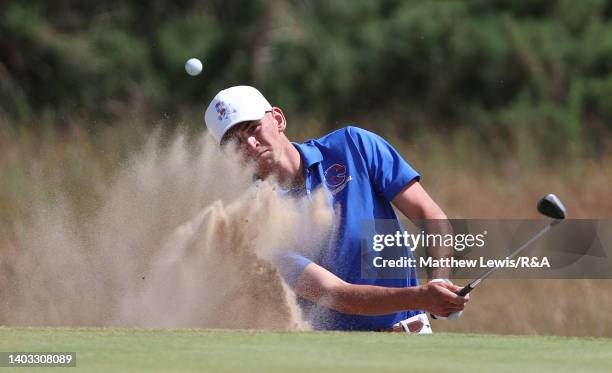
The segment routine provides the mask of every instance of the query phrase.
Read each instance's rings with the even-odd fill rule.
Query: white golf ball
[[[185,69],[188,74],[192,76],[196,76],[196,75],[200,74],[203,68],[202,62],[199,59],[195,58],[191,58],[185,62]]]

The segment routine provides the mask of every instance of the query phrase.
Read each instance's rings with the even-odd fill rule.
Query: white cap
[[[234,86],[221,91],[212,100],[205,112],[205,122],[209,131],[216,140],[220,142],[223,136],[230,128],[239,123],[247,121],[259,120],[264,116],[267,111],[271,111],[272,107],[263,95],[255,88],[248,86]]]

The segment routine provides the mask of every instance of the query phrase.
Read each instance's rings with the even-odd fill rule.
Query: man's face
[[[284,134],[284,117],[279,109],[275,108],[272,112],[266,112],[263,118],[259,120],[240,123],[232,128],[224,135],[222,143],[233,142],[237,147],[246,162],[254,162],[259,176],[264,177],[273,172],[276,165],[278,165],[282,154]]]

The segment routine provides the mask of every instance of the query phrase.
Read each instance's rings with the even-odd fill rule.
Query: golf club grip
[[[464,287],[458,292],[457,291],[457,295],[462,296],[464,296],[468,294],[473,288],[470,287],[469,284]]]

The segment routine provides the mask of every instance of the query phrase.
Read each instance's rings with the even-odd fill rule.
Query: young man
[[[462,310],[468,298],[454,294],[461,288],[445,282],[429,282],[420,286],[414,268],[406,269],[406,275],[399,279],[363,278],[361,271],[361,256],[360,227],[363,221],[378,219],[398,219],[391,204],[396,206],[406,217],[416,222],[428,219],[446,219],[445,214],[424,190],[419,182],[420,175],[407,164],[393,147],[380,137],[370,132],[354,127],[343,128],[318,139],[299,144],[290,142],[285,133],[287,122],[281,109],[270,104],[257,89],[247,86],[237,86],[223,90],[216,95],[206,110],[205,119],[208,130],[220,144],[234,140],[243,156],[255,163],[258,178],[274,177],[282,187],[292,190],[297,194],[309,195],[319,187],[326,188],[334,205],[340,204],[340,214],[335,241],[316,258],[307,258],[293,253],[279,261],[279,268],[287,282],[304,301],[306,314],[316,329],[355,330],[409,330],[403,320],[428,312],[443,316]],[[446,269],[438,269],[428,273],[428,279],[449,277]]]

